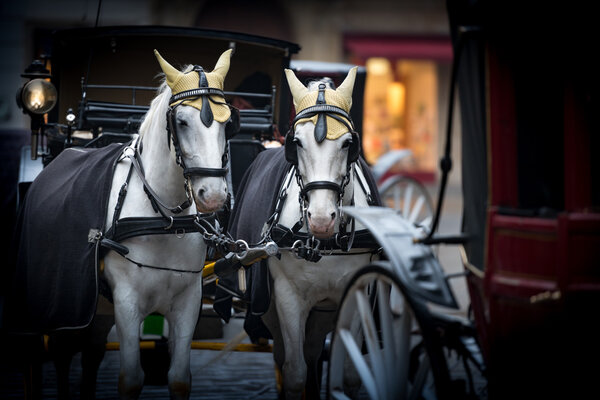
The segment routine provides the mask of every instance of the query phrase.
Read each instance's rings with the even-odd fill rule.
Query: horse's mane
[[[140,138],[143,138],[146,133],[153,130],[166,131],[166,113],[169,105],[169,101],[172,93],[170,88],[166,82],[166,77],[164,73],[161,73],[156,76],[161,78],[160,84],[157,90],[157,94],[152,101],[149,109],[143,118],[139,130]],[[186,73],[192,70],[193,66],[191,65],[186,65],[182,72]]]
[[[311,80],[308,84],[307,87],[309,91],[314,91],[318,90],[318,86],[321,82],[325,84],[327,88],[335,90],[336,88],[334,83],[332,79],[328,77],[324,77],[320,79]]]

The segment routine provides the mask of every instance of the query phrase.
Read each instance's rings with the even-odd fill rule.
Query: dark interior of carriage
[[[52,54],[52,80],[60,93],[57,107],[49,114],[49,123],[45,128],[50,156],[44,160],[45,165],[63,149],[65,144],[101,147],[113,142],[127,142],[138,130],[142,119],[161,82],[160,69],[153,52],[155,48],[175,67],[181,69],[190,64],[200,65],[210,71],[223,51],[230,48],[234,50],[224,89],[227,101],[240,110],[240,132],[230,141],[232,180],[234,193],[248,165],[263,148],[260,140],[277,138],[280,132],[286,132],[290,114],[288,92],[282,70],[289,65],[290,56],[299,50],[298,46],[287,42],[253,36],[195,29],[161,27],[78,29],[57,32],[54,36]],[[71,112],[76,116],[75,122],[68,126],[66,116]]]

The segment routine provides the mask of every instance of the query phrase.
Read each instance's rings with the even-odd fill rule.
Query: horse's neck
[[[183,172],[180,166],[176,163],[174,151],[169,146],[166,129],[166,124],[159,124],[152,124],[147,131],[142,132],[141,143],[141,152],[140,157],[144,170],[146,180],[162,201],[170,205],[176,206],[186,200]]]

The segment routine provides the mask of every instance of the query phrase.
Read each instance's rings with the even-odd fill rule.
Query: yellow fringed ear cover
[[[183,73],[172,66],[161,56],[157,50],[153,50],[162,70],[165,74],[167,84],[174,95],[184,91],[198,88],[200,78],[198,73],[194,71]],[[224,81],[229,69],[232,50],[230,49],[222,53],[212,72],[205,73],[209,87],[223,90],[224,85]],[[228,106],[224,104],[216,104],[210,101],[210,106],[215,120],[221,123],[223,123],[229,120],[231,112]],[[191,106],[201,110],[202,106],[202,98],[184,100],[181,104]],[[213,95],[211,98],[218,102],[224,103],[225,99],[220,96]]]
[[[356,76],[357,67],[353,67],[349,72],[342,84],[335,90],[329,89],[325,89],[325,99],[327,104],[334,105],[341,108],[349,114],[352,104],[352,93]],[[298,79],[292,70],[286,69],[285,71],[287,79],[293,98],[296,114],[308,107],[315,105],[318,95],[318,91],[309,91]],[[348,130],[347,126],[333,118],[327,116],[327,139],[334,140],[345,134]],[[299,120],[296,124],[311,120],[315,125],[318,117],[313,115],[313,117]]]

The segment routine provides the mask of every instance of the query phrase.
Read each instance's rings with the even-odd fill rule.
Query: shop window
[[[379,157],[391,150],[410,149],[413,154],[408,164],[401,166],[417,172],[432,172],[436,169],[438,130],[438,87],[436,63],[432,61],[420,60],[392,60],[380,57],[371,57],[366,60],[367,74],[364,101],[363,145],[365,157],[369,163],[375,163]]]
[[[428,36],[422,37],[390,34],[346,33],[344,37],[344,49],[348,60],[352,63],[366,66],[367,70],[364,99],[363,142],[364,155],[368,162],[372,164],[385,153],[397,149],[411,149],[413,156],[392,172],[412,175],[422,181],[432,182],[435,178],[440,149],[440,142],[445,122],[444,118],[447,108],[450,64],[453,56],[451,43],[448,37],[438,36]]]

